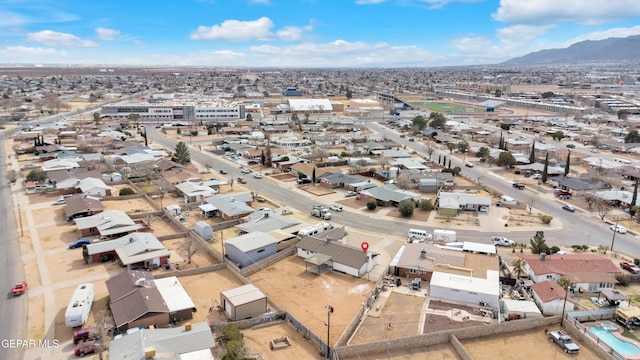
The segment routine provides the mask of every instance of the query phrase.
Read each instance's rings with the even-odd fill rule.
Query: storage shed
[[[224,291],[219,294],[221,298],[220,302],[228,318],[234,321],[245,319],[261,315],[267,312],[267,298],[265,294],[260,291],[257,287],[251,284],[247,284],[242,286]]]
[[[212,239],[213,237],[213,230],[211,226],[211,225],[203,221],[200,221],[195,224],[194,232],[198,235],[203,239],[208,241]]]
[[[168,212],[173,216],[177,216],[181,214],[181,207],[178,205],[173,204],[165,207]]]

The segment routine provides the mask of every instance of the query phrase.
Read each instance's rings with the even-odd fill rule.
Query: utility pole
[[[618,222],[620,217],[618,216],[617,215],[615,224],[612,238],[611,245],[609,250],[612,252],[613,252],[613,250],[616,234],[618,230]]]
[[[328,310],[327,313],[327,359],[330,359],[330,348],[331,350],[330,343],[330,317],[334,310],[334,309],[331,305],[327,305]]]

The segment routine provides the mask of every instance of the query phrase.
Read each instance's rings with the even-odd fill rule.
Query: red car
[[[86,356],[84,355],[95,353],[99,344],[98,341],[94,340],[86,340],[78,343],[74,350],[74,354],[79,357],[82,356]]]
[[[26,290],[27,286],[27,282],[23,282],[25,281],[17,283],[14,287],[13,286],[12,293],[15,297],[16,296],[22,295]]]
[[[640,273],[640,267],[633,263],[623,262],[620,263],[621,268],[630,272],[634,274],[636,274]]]

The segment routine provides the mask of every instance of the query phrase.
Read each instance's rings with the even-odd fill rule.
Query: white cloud
[[[83,40],[72,34],[64,33],[57,32],[49,30],[45,30],[33,33],[29,33],[27,39],[30,41],[40,42],[46,45],[53,46],[78,47],[95,47],[99,45],[94,42],[89,40]]]
[[[67,54],[65,51],[59,50],[52,48],[31,47],[19,46],[8,46],[4,49],[10,53],[14,56],[28,56],[59,55],[63,56]]]
[[[469,55],[484,54],[492,45],[491,40],[481,37],[462,37],[449,41],[452,43],[459,53]]]
[[[500,8],[491,16],[496,20],[506,23],[536,24],[551,23],[562,21],[583,24],[598,24],[616,20],[637,18],[640,14],[640,1],[634,0],[591,0],[587,2],[583,0],[537,0],[533,1],[515,0],[500,0]]]
[[[2,19],[0,22],[0,27],[9,27],[13,26],[22,25],[29,22],[29,19],[20,14],[14,12],[0,11],[0,19]]]
[[[98,27],[95,30],[98,38],[102,40],[109,41],[115,40],[118,36],[120,36],[121,32],[119,31],[107,28]]]
[[[516,25],[503,28],[497,30],[496,35],[498,43],[494,43],[488,38],[472,35],[451,40],[450,42],[456,49],[458,53],[464,56],[479,56],[485,58],[505,58],[512,57],[526,49],[530,50],[538,36],[545,33],[550,29],[554,27],[553,25],[538,26],[524,25]]]
[[[218,25],[208,26],[199,26],[196,31],[191,33],[191,40],[223,40],[230,41],[279,40],[294,41],[300,39],[304,31],[309,31],[313,28],[312,24],[302,27],[287,26],[279,30],[274,34],[271,30],[275,24],[267,17],[262,17],[253,21],[227,20]]]
[[[576,37],[565,42],[563,46],[567,47],[575,43],[588,40],[595,40],[593,41],[601,40],[609,38],[622,38],[635,35],[640,35],[640,26],[636,26],[629,28],[613,28],[602,31],[594,32]]]

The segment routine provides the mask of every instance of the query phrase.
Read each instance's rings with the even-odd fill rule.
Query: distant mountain
[[[612,38],[596,41],[583,41],[562,49],[552,49],[539,51],[505,61],[501,65],[523,65],[556,64],[567,64],[605,62],[627,62],[631,61],[636,62],[640,60],[640,35],[637,35],[624,38]]]

